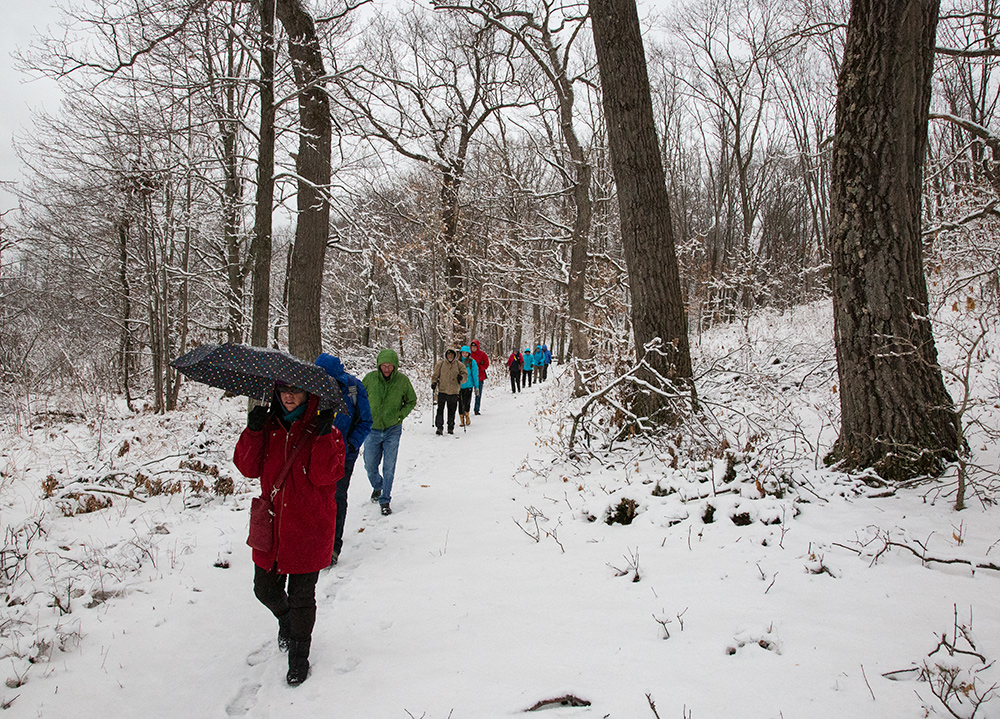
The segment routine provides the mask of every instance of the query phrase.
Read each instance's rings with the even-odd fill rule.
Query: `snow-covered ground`
[[[826,400],[836,376],[825,350],[789,340],[803,334],[791,323],[768,329],[766,322],[753,333],[711,337],[713,357],[725,357],[705,380],[704,399],[727,428],[747,423],[729,437],[740,450],[727,465],[724,451],[672,467],[669,453],[625,447],[611,460],[569,462],[554,451],[558,420],[566,412],[569,381],[558,377],[512,396],[501,372],[492,373],[479,418],[454,438],[434,436],[424,381],[414,382],[424,402],[404,425],[391,517],[380,517],[360,462],[354,474],[342,561],[321,574],[309,680],[294,689],[285,684],[286,660],[274,647],[276,623],[252,595],[250,550],[244,545],[252,483],[242,479],[231,465],[231,449],[244,421],[245,402],[192,386],[182,409],[165,416],[48,417],[5,433],[0,459],[0,526],[4,534],[0,587],[11,603],[0,608],[0,700],[10,717],[301,717],[473,719],[514,716],[550,699],[574,696],[589,706],[543,705],[543,716],[684,719],[952,716],[933,693],[936,679],[955,676],[950,705],[961,718],[971,716],[975,697],[1000,679],[998,668],[983,666],[1000,656],[1000,570],[922,561],[911,550],[939,559],[1000,565],[998,510],[975,500],[959,514],[933,483],[891,494],[823,468],[818,459],[836,426]],[[796,451],[742,451],[752,436],[783,437]],[[628,526],[603,521],[624,498],[636,501],[637,515]],[[71,517],[90,489],[113,505]],[[982,702],[976,717],[1000,717],[1000,699]],[[236,494],[218,497],[213,490],[231,478]],[[137,500],[113,493],[138,486]],[[965,652],[951,656],[941,641]]]

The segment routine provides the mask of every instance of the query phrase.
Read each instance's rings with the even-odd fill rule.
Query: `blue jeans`
[[[474,410],[475,414],[479,414],[480,410],[483,387],[485,383],[485,379],[480,379],[480,385],[475,391],[475,399]]]
[[[391,500],[391,490],[393,482],[398,450],[402,429],[402,424],[397,424],[382,430],[372,429],[366,438],[364,444],[364,461],[370,484],[374,490],[380,490],[379,504],[384,505],[389,504]],[[380,461],[382,465],[382,474],[378,473]]]

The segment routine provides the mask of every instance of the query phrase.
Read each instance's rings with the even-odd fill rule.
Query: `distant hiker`
[[[485,382],[487,378],[487,369],[490,363],[489,358],[486,353],[482,352],[478,340],[473,340],[470,346],[472,350],[471,356],[477,364],[479,369],[479,386],[475,392],[474,414],[480,416],[481,400]]]
[[[473,393],[479,388],[479,370],[477,362],[471,356],[470,346],[462,346],[460,356],[460,361],[465,367],[467,375],[461,386],[459,405],[459,410],[462,426],[468,426],[471,424],[470,413],[472,397]]]
[[[326,353],[321,353],[314,363],[323,368],[338,384],[347,408],[347,412],[337,412],[334,418],[334,426],[340,431],[346,446],[344,476],[337,484],[337,520],[331,565],[338,563],[343,544],[343,536],[348,504],[348,490],[360,448],[372,426],[372,418],[366,389],[361,381],[347,372],[339,358]]]
[[[552,357],[551,353],[545,344],[541,344],[541,349],[543,358],[541,367],[542,369],[541,381],[546,381],[548,368],[551,363]]]
[[[522,385],[527,388],[532,386],[532,379],[534,363],[534,357],[529,346],[529,348],[524,349],[522,356],[523,360],[522,381]]]
[[[522,355],[516,347],[515,347],[506,362],[509,373],[512,392],[516,394],[521,391],[521,378],[523,363]]]
[[[271,508],[251,516],[274,520],[265,530],[265,542],[259,544],[253,537],[254,592],[259,601],[271,611],[278,621],[278,647],[288,651],[287,684],[298,685],[308,677],[311,638],[316,616],[315,588],[320,571],[330,564],[337,518],[336,494],[338,481],[344,475],[345,449],[341,434],[333,425],[333,411],[328,409],[317,414],[318,399],[302,389],[282,384],[276,387],[270,407],[258,405],[248,413],[247,425],[236,444],[233,460],[240,473],[249,478],[260,478],[262,499],[270,498]]]
[[[448,434],[454,434],[455,417],[462,383],[468,378],[466,367],[458,358],[455,348],[449,348],[445,353],[445,357],[437,362],[432,373],[432,390],[437,390],[436,435],[442,435],[444,426],[444,412],[447,405],[448,419]]]
[[[398,370],[398,354],[390,349],[383,349],[377,356],[377,369],[366,374],[362,382],[367,391],[373,421],[372,428],[364,443],[364,461],[370,484],[373,488],[371,500],[380,504],[382,515],[391,515],[390,501],[398,450],[402,431],[402,422],[416,405],[416,396],[409,378]],[[380,475],[379,468],[381,462],[383,467]]]

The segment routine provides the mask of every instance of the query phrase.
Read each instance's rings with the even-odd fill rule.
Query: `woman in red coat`
[[[271,551],[253,550],[255,596],[278,618],[278,648],[288,650],[288,683],[293,686],[305,680],[309,670],[308,658],[316,612],[315,588],[320,570],[328,566],[333,547],[336,519],[336,486],[344,471],[345,448],[339,431],[332,427],[332,410],[317,413],[318,399],[303,390],[285,385],[278,385],[270,409],[260,405],[249,412],[247,424],[236,445],[233,464],[247,478],[261,478],[262,497],[269,497],[289,458],[295,457],[274,498],[274,541]]]

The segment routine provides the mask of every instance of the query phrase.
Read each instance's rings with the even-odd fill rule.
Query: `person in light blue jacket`
[[[522,382],[522,386],[529,387],[532,385],[533,370],[536,360],[535,356],[532,353],[530,347],[526,347],[522,354],[524,365],[523,364]]]
[[[467,426],[471,424],[470,414],[473,392],[480,387],[478,363],[471,356],[470,346],[466,345],[461,347],[460,360],[465,366],[468,374],[466,381],[461,384],[459,403],[460,420],[461,426]]]

